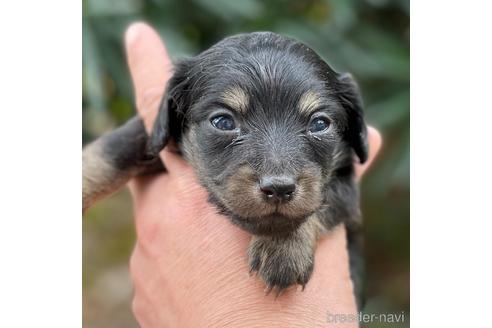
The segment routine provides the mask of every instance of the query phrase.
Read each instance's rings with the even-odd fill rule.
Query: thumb
[[[355,170],[357,179],[360,180],[364,174],[371,165],[379,152],[382,144],[382,139],[381,135],[378,130],[370,126],[368,128],[368,135],[369,153],[367,161],[363,164],[355,164]]]
[[[159,105],[165,89],[166,84],[172,74],[172,64],[164,45],[156,31],[146,23],[138,22],[131,25],[127,30],[125,36],[125,43],[127,55],[127,59],[134,87],[136,101],[137,111],[144,121],[147,131],[150,131],[157,114]]]

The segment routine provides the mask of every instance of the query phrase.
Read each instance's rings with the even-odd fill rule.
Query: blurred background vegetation
[[[152,24],[164,39],[169,52],[173,58],[196,54],[226,36],[241,32],[268,30],[294,37],[310,45],[337,70],[351,72],[360,83],[366,106],[366,116],[369,123],[380,129],[384,138],[383,149],[376,163],[362,183],[362,204],[365,222],[368,275],[368,301],[365,312],[369,313],[406,311],[405,328],[409,322],[409,40],[409,0],[268,0],[83,0],[83,141],[86,142],[122,123],[134,114],[134,100],[122,42],[125,29],[133,21],[144,20]],[[83,241],[84,327],[137,327],[130,311],[131,287],[128,276],[127,264],[134,240],[130,199],[127,190],[99,204],[88,212],[83,222]],[[380,322],[366,327],[384,327]]]

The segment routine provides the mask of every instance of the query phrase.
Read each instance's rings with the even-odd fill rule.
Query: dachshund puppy
[[[170,138],[175,140],[182,155],[194,169],[202,185],[207,189],[210,202],[233,223],[253,234],[248,253],[250,269],[261,277],[270,291],[273,287],[279,292],[293,285],[305,286],[313,271],[314,253],[318,238],[338,224],[344,223],[347,229],[352,279],[359,302],[362,289],[360,277],[362,270],[360,219],[358,188],[354,180],[354,154],[362,164],[368,157],[367,135],[358,87],[350,75],[337,73],[311,49],[298,41],[268,32],[259,32],[228,37],[195,57],[183,60],[175,65],[175,72],[169,83],[150,137],[146,134],[142,121],[136,117],[122,127],[102,137],[86,147],[83,152],[83,207],[87,208],[94,202],[121,187],[133,176],[163,169],[158,155]]]

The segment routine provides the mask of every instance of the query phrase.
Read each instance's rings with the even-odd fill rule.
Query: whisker
[[[245,138],[248,135],[242,135],[244,136],[239,136],[233,139],[230,144],[229,144],[224,148],[227,148],[231,146],[240,145],[244,142]]]

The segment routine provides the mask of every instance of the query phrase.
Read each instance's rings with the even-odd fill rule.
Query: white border
[[[415,327],[485,327],[490,322],[488,315],[491,293],[491,226],[492,214],[489,206],[492,202],[490,155],[492,151],[491,124],[492,105],[490,99],[491,92],[492,28],[491,3],[486,1],[412,1],[411,10],[411,321]]]
[[[81,1],[3,1],[0,5],[0,144],[1,155],[0,202],[0,327],[80,327],[82,315],[81,270],[82,259],[81,234],[81,160],[81,32]]]
[[[0,70],[1,110],[0,127],[1,159],[0,265],[0,327],[81,327],[81,217],[80,213],[81,79],[81,4],[77,1],[58,0],[49,3],[40,1],[5,1],[0,4]],[[490,150],[492,141],[490,130],[492,107],[490,99],[492,70],[491,31],[491,4],[485,1],[412,1],[411,62],[411,131],[411,179],[412,185],[411,230],[411,300],[411,322],[417,327],[482,327],[487,325],[491,288],[491,187]]]

